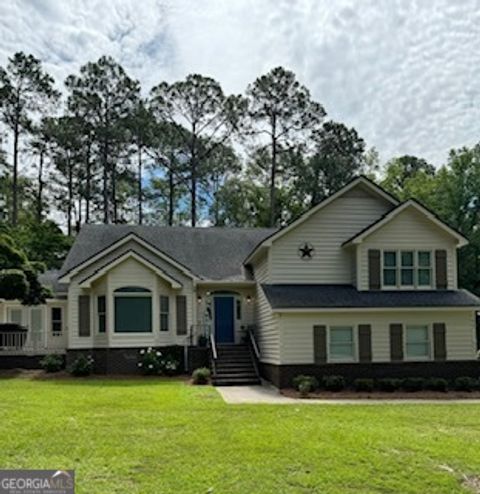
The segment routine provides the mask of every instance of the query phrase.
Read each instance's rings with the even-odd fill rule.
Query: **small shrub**
[[[206,335],[200,335],[198,338],[198,346],[201,347],[206,347],[208,343],[208,339]]]
[[[337,392],[342,390],[344,389],[346,385],[344,377],[339,375],[332,375],[328,376],[324,376],[322,382],[325,389],[329,391],[333,391]]]
[[[378,387],[380,391],[391,392],[393,392],[399,389],[401,384],[401,380],[400,379],[392,378],[383,378],[378,380]]]
[[[424,378],[416,377],[409,377],[402,380],[401,386],[405,391],[410,392],[415,392],[423,390],[425,387],[426,383]]]
[[[161,363],[160,359],[162,356],[161,352],[149,347],[148,349],[144,349],[140,350],[140,358],[137,367],[142,371],[144,375],[155,375],[159,373],[161,369]]]
[[[205,367],[201,367],[203,368],[198,368],[193,371],[192,376],[192,380],[193,384],[199,385],[203,385],[208,384],[211,374],[211,370]]]
[[[425,388],[432,391],[446,392],[448,388],[448,382],[446,379],[433,377],[427,380]]]
[[[180,362],[171,355],[166,355],[166,356],[160,359],[160,369],[162,373],[168,376],[172,376],[178,373],[179,370],[179,366]]]
[[[467,376],[463,376],[461,377],[457,377],[454,382],[454,389],[458,391],[465,391],[469,392],[473,390],[477,387],[477,380],[473,378]]]
[[[311,383],[308,381],[302,381],[298,386],[298,391],[300,392],[300,396],[303,398],[307,398],[308,397],[310,392],[311,392]]]
[[[300,391],[300,386],[303,384],[308,384],[309,386],[309,392],[314,391],[319,387],[319,383],[317,379],[313,376],[305,375],[298,375],[292,381],[294,388]]]
[[[373,391],[374,387],[374,380],[369,378],[359,378],[354,380],[353,385],[355,391],[360,392],[369,392]]]
[[[59,372],[63,367],[63,357],[59,355],[55,354],[50,354],[43,357],[40,362],[41,367],[47,372],[52,373]]]
[[[77,377],[81,377],[90,375],[93,371],[94,361],[91,356],[80,355],[72,364],[69,370],[72,375]]]

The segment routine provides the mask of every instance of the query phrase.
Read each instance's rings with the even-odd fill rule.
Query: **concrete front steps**
[[[244,344],[240,345],[229,344],[231,345],[217,345],[217,359],[212,362],[213,374],[212,383],[216,386],[231,386],[260,384],[260,379],[254,357],[248,345]]]

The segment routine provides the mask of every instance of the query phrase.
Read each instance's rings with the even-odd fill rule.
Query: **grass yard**
[[[191,387],[181,381],[96,379],[76,380],[36,380],[24,378],[0,379],[0,468],[72,468],[76,470],[77,492],[86,494],[135,493],[169,494],[330,493],[446,493],[475,492],[475,488],[465,486],[464,475],[470,478],[468,483],[474,486],[480,471],[480,405],[343,406],[289,405],[259,405],[235,406],[225,405],[213,387]]]

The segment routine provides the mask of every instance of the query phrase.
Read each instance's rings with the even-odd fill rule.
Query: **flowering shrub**
[[[161,352],[150,347],[144,351],[144,349],[140,350],[140,359],[137,365],[142,372],[146,375],[154,375],[159,373],[161,369],[161,360],[160,360],[162,356]]]
[[[161,358],[160,363],[160,369],[163,374],[170,376],[175,375],[178,371],[180,362],[176,359],[170,355],[166,355],[165,357]]]
[[[69,370],[72,375],[78,377],[87,376],[91,374],[93,370],[94,364],[94,359],[90,356],[80,355],[72,364]]]

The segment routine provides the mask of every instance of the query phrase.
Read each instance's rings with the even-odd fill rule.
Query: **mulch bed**
[[[335,392],[320,390],[315,392],[310,393],[306,400],[311,399],[342,399],[383,400],[381,399],[390,400],[418,399],[433,400],[447,400],[470,399],[480,399],[480,391],[464,392],[466,391],[449,391],[445,392],[429,391],[424,391],[408,392],[404,391],[384,392],[379,391],[367,392],[358,392],[351,390],[346,390]],[[292,388],[287,388],[279,391],[283,395],[292,398],[301,398],[300,393],[296,390]]]

